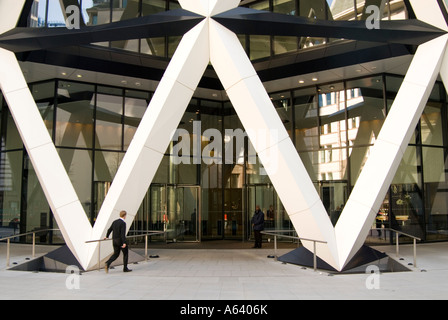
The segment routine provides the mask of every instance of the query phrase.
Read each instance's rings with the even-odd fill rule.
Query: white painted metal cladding
[[[333,227],[316,190],[263,85],[235,34],[214,20],[212,16],[237,7],[240,0],[179,0],[184,9],[203,15],[204,20],[184,35],[156,91],[119,169],[93,228],[89,222],[39,113],[14,54],[0,48],[0,85],[49,203],[66,242],[85,270],[93,268],[97,262],[98,244],[85,244],[87,240],[103,238],[110,223],[117,218],[121,210],[127,210],[129,228],[160,164],[167,147],[188,105],[209,62],[213,65],[262,163],[267,164],[276,155],[276,165],[266,165],[266,170],[299,236],[326,242],[317,246],[317,255],[336,269],[341,271],[363,244],[393,178],[438,75],[441,74],[443,80],[448,79],[448,61],[446,50],[448,35],[442,36],[419,47],[375,145],[337,224]],[[418,17],[431,25],[431,18],[438,17],[436,26],[448,30],[436,0],[410,0]],[[14,0],[14,19],[8,11],[3,9],[8,1],[0,0],[0,33],[14,28],[24,2]],[[263,140],[257,138],[256,133],[261,129],[276,133]],[[113,252],[109,243],[101,251],[103,260]],[[304,242],[305,247],[312,250],[312,242]]]

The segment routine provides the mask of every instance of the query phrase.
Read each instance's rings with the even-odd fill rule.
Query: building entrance
[[[274,188],[271,184],[257,184],[255,185],[249,185],[247,189],[248,196],[247,197],[248,201],[247,220],[248,221],[247,228],[248,239],[253,238],[253,234],[251,224],[250,222],[254,214],[256,205],[259,205],[265,216],[265,230],[288,230],[292,228],[292,226],[288,216]]]
[[[148,219],[151,230],[162,230],[166,231],[165,238],[166,241],[181,242],[200,242],[201,236],[199,225],[201,219],[200,190],[200,186],[189,186],[167,185],[152,185],[148,196],[150,210]]]

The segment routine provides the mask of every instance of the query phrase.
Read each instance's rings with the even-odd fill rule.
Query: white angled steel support
[[[335,245],[334,230],[318,194],[272,102],[244,50],[235,34],[211,19],[210,28],[211,61],[250,139],[274,186],[300,237],[328,242],[328,244],[318,244],[317,251],[320,257],[333,266],[337,267],[337,249]],[[304,240],[303,244],[308,250],[313,251],[313,243]]]
[[[341,265],[340,269],[344,267],[362,246],[374,221],[378,211],[390,185],[428,100],[444,60],[448,36],[443,36],[419,46],[406,76],[388,115],[384,123],[381,131],[364,168],[336,225],[336,237]]]
[[[68,246],[81,263],[88,250],[85,241],[89,240],[91,227],[83,208],[73,187],[69,177],[61,161],[32,95],[25,80],[15,55],[8,51],[0,49],[0,86],[32,163],[54,215],[60,229]]]
[[[127,224],[128,230],[145,196],[168,147],[174,133],[180,122],[209,62],[208,23],[207,18],[183,37],[152,99],[118,171],[111,187],[103,204],[97,220],[95,224],[92,239],[98,239],[103,238],[108,227],[118,217],[121,210],[128,211]],[[96,251],[91,251],[89,259],[89,268],[95,266]],[[111,253],[110,246],[104,253],[104,257]]]

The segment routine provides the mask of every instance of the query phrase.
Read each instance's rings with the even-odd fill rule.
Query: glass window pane
[[[182,38],[181,36],[177,37],[168,37],[168,56],[169,58],[173,56]]]
[[[23,155],[22,151],[12,152],[0,153],[0,159],[1,163],[0,170],[0,226],[4,227],[2,235],[8,236],[9,235],[20,233],[20,210],[21,196],[22,174],[22,167]]]
[[[251,35],[250,38],[250,59],[253,60],[269,57],[271,54],[270,36],[258,35]]]
[[[274,0],[273,3],[273,12],[286,14],[289,15],[295,15],[296,11],[296,0]]]
[[[72,184],[88,217],[90,217],[91,201],[92,166],[92,151],[61,148],[57,151],[68,174]]]
[[[107,194],[124,157],[124,153],[112,152],[106,152],[96,151],[95,154],[94,186],[94,192],[95,196],[94,203],[94,217],[96,218],[100,210],[105,198]]]
[[[427,226],[426,231],[427,240],[435,240],[446,239],[448,235],[448,183],[446,170],[447,164],[446,150],[439,148],[431,148],[423,147],[423,167],[425,187],[425,197],[426,219]]]
[[[366,78],[347,82],[347,90],[346,94],[348,118],[348,137],[350,146],[366,146],[374,144],[378,136],[386,117],[386,113],[383,96],[383,84],[382,77]]]
[[[347,146],[347,131],[345,119],[345,98],[344,87],[342,83],[322,86],[319,93],[319,100],[320,130],[320,144],[321,148],[338,148]]]
[[[292,127],[293,123],[292,118],[292,110],[291,103],[290,92],[282,92],[271,95],[271,100],[273,103],[281,120],[283,123],[292,140]]]
[[[124,130],[124,150],[127,150],[133,138],[143,116],[147,109],[149,102],[149,94],[145,92],[142,92],[126,90],[125,105]]]
[[[397,76],[386,76],[386,85],[387,107],[387,111],[389,112],[392,106],[398,92],[401,86],[403,81],[403,77]],[[416,143],[415,132],[414,132],[409,143],[414,144]]]
[[[142,15],[145,16],[161,12],[166,11],[166,1],[164,0],[143,0],[142,3]]]
[[[299,14],[300,16],[309,18],[314,19],[325,20],[326,18],[326,5],[325,0],[304,0],[299,1]]]
[[[422,144],[428,145],[432,145],[443,146],[443,141],[442,112],[441,114],[442,102],[437,102],[432,101],[428,102],[421,118],[421,134]]]
[[[254,4],[252,4],[248,7],[258,10],[270,11],[269,1],[267,0],[263,0],[265,1],[260,1]]]
[[[45,27],[46,17],[46,9],[47,5],[46,0],[35,0],[32,5],[32,7],[30,11],[30,15],[28,19],[28,27]]]
[[[104,87],[99,87],[97,96],[96,117],[96,132],[95,147],[96,149],[111,150],[122,150],[122,137],[123,105],[123,90],[121,89],[108,88]]]
[[[7,115],[6,113],[7,120],[6,125],[6,129],[2,129],[4,130],[4,135],[2,138],[2,145],[4,148],[4,150],[10,150],[19,149],[23,148],[23,144],[20,135],[13,118],[8,108],[7,111]]]
[[[319,138],[318,115],[318,107],[316,99],[316,92],[315,88],[299,90],[294,92],[294,100],[295,128],[295,138],[296,148],[298,151],[313,150],[319,149]]]
[[[173,0],[175,1],[171,0],[169,2],[169,10],[180,9],[181,7],[179,3],[177,2],[179,1]]]
[[[99,25],[104,24],[110,23],[111,19],[111,12],[110,10],[111,0],[83,0],[82,4],[83,14],[84,20],[87,26]]]
[[[60,81],[58,87],[58,104],[56,120],[56,134],[55,141],[57,146],[71,147],[92,148],[93,128],[93,112],[95,101],[95,87],[92,85],[75,83],[64,81]]]
[[[355,16],[354,1],[352,0],[345,1],[331,0],[326,0],[328,5],[329,12],[328,15],[330,20],[355,20]]]
[[[139,44],[140,40],[138,39],[131,39],[129,40],[115,41],[111,41],[111,47],[113,48],[120,49],[132,52],[139,52]]]
[[[335,226],[339,218],[343,208],[348,198],[347,193],[347,181],[320,181],[318,184],[320,197],[333,225]]]
[[[276,36],[274,37],[273,38],[274,54],[281,54],[295,51],[298,49],[299,39],[295,37],[290,37]]]
[[[55,85],[55,81],[45,83],[32,85],[30,89],[33,95],[35,101],[50,135],[51,136],[53,135],[54,115]]]
[[[139,17],[139,0],[113,0],[112,22],[121,21],[135,18]]]
[[[166,41],[165,37],[158,37],[160,38],[155,38],[141,39],[141,50],[140,48],[142,54],[147,54],[161,57],[165,57],[165,45]]]
[[[418,170],[417,151],[416,147],[408,146],[392,183],[391,188],[391,200],[390,207],[392,214],[390,227],[394,229],[400,230],[418,237],[423,237],[423,232],[422,227],[424,222],[422,196],[419,173]]]
[[[65,18],[65,8],[64,11],[61,5],[63,5],[60,0],[49,0],[48,7],[48,15],[47,26],[50,27],[66,27]]]
[[[49,205],[39,181],[36,173],[29,158],[26,156],[26,163],[24,167],[28,169],[23,173],[26,174],[27,187],[26,196],[27,196],[26,203],[26,230],[28,231],[40,229],[46,229],[50,228],[50,220],[52,217]],[[37,236],[35,240],[39,243],[47,243],[50,239],[46,233],[45,235]]]

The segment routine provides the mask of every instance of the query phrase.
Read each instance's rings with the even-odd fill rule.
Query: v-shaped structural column
[[[335,227],[341,268],[354,256],[364,243],[396,172],[425,107],[441,69],[442,63],[448,61],[446,51],[448,36],[445,35],[419,46],[399,91],[367,161],[359,177],[347,203]]]
[[[14,53],[0,49],[0,87],[7,102],[12,115],[46,197],[59,227],[63,235],[67,245],[80,263],[85,262],[87,247],[85,241],[90,240],[91,226],[55,147],[32,95],[30,91]]]
[[[92,238],[97,239],[103,238],[108,227],[118,217],[121,210],[128,211],[127,223],[128,231],[135,216],[163,158],[172,138],[201,79],[209,62],[208,19],[204,19],[201,23],[184,35],[152,99],[115,177],[112,185],[103,204],[94,228]],[[95,263],[96,248],[89,256],[89,267],[93,267]],[[110,244],[104,252],[103,258],[110,254],[112,249]]]
[[[237,37],[234,33],[212,19],[210,23],[210,42],[211,62],[217,73],[249,137],[294,226],[300,237],[322,241],[327,243],[318,243],[317,248],[320,257],[333,266],[337,267],[337,249],[335,242],[334,230],[321,200],[273,104],[247,55]],[[303,241],[304,246],[313,251],[313,242]]]

